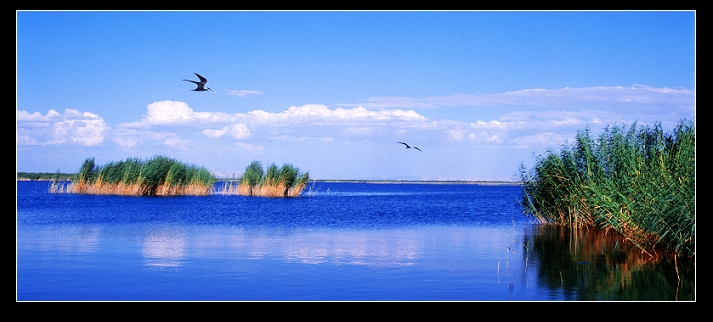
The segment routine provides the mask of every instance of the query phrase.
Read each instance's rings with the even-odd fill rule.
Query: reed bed
[[[523,198],[521,202],[526,212],[542,223],[568,225],[576,228],[591,226],[616,230],[644,252],[660,250],[672,251],[679,256],[695,257],[695,129],[692,121],[681,120],[672,133],[664,133],[659,122],[651,127],[637,127],[636,124],[607,127],[596,140],[592,138],[589,129],[579,131],[573,144],[565,144],[559,152],[548,151],[545,156],[539,156],[534,167],[528,170],[521,166],[520,174],[523,185]]]
[[[205,168],[185,164],[173,159],[162,156],[156,156],[146,160],[131,158],[124,161],[111,162],[103,166],[97,166],[93,157],[85,160],[76,176],[67,187],[56,186],[53,182],[51,192],[59,192],[89,194],[118,195],[140,195],[161,196],[184,195],[208,195],[212,193],[212,188],[216,178]]]
[[[226,183],[224,190],[224,194],[235,194],[247,196],[278,197],[296,197],[300,195],[306,187],[309,180],[309,172],[301,173],[299,169],[290,164],[283,164],[283,166],[279,167],[273,163],[264,172],[262,165],[259,161],[253,161],[246,169],[242,177],[238,180],[237,184]]]

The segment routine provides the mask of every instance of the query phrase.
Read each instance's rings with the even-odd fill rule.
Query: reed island
[[[87,158],[82,165],[77,175],[72,178],[69,184],[63,185],[53,182],[50,188],[51,192],[59,192],[87,194],[148,196],[201,195],[212,195],[213,185],[217,179],[206,168],[182,163],[174,159],[162,156],[155,156],[146,160],[141,160],[137,158],[131,158],[117,162],[110,162],[102,166],[96,166],[94,158]]]
[[[113,162],[100,166],[96,165],[94,158],[87,158],[76,175],[69,176],[69,182],[62,182],[61,176],[52,176],[51,193],[64,193],[143,196],[211,195],[217,192],[227,195],[259,196],[268,197],[298,197],[309,183],[309,172],[303,173],[291,164],[285,164],[279,167],[273,163],[264,171],[259,161],[253,161],[237,181],[226,180],[220,191],[215,191],[214,185],[219,180],[206,168],[188,164],[163,156],[155,156],[148,159],[129,158],[123,161]]]
[[[264,170],[260,161],[253,161],[245,170],[241,178],[238,180],[237,185],[233,183],[226,183],[224,190],[224,194],[237,194],[247,196],[280,197],[295,197],[301,194],[309,182],[309,172],[302,173],[299,169],[290,164],[284,164],[280,167],[273,163]]]
[[[659,122],[651,127],[632,125],[608,126],[596,139],[591,136],[589,129],[579,131],[574,142],[570,145],[565,144],[559,152],[549,151],[543,156],[538,157],[532,170],[521,166],[520,172],[523,185],[523,198],[521,202],[526,212],[542,223],[569,226],[576,228],[594,227],[618,232],[644,252],[652,254],[658,251],[673,253],[678,257],[695,258],[695,130],[693,121],[681,119],[672,133],[665,133]]]

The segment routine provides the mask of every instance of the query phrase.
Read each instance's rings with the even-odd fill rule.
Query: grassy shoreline
[[[524,183],[522,205],[526,212],[544,224],[565,225],[577,228],[595,227],[619,232],[644,252],[671,251],[682,257],[695,257],[695,131],[692,121],[681,120],[673,133],[664,133],[659,123],[652,127],[622,126],[609,127],[596,139],[592,138],[588,129],[579,131],[573,144],[563,146],[560,152],[548,151],[547,155],[539,157],[535,166],[529,170],[521,166],[521,178]]]

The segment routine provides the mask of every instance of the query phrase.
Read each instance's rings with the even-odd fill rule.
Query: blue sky
[[[287,11],[281,12],[263,11],[17,11],[16,114],[17,171],[76,172],[87,157],[95,157],[97,163],[163,155],[207,168],[222,176],[238,176],[253,159],[265,165],[291,163],[318,179],[515,180],[519,165],[532,166],[536,157],[573,139],[577,131],[588,127],[595,133],[609,125],[659,122],[668,131],[682,118],[695,119],[695,11]],[[196,79],[194,72],[205,76],[214,92],[193,92],[194,85],[182,79]],[[405,149],[399,140],[419,147],[423,152]]]

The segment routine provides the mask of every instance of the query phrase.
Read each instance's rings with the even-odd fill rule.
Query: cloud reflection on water
[[[422,226],[415,228],[372,230],[290,229],[285,230],[273,229],[251,229],[228,227],[198,227],[174,233],[178,235],[185,234],[187,239],[178,239],[170,234],[152,235],[152,243],[143,245],[164,251],[167,258],[177,259],[179,253],[189,257],[211,259],[218,258],[238,260],[244,259],[248,260],[277,259],[292,263],[313,264],[360,265],[380,267],[411,266],[422,260],[424,256],[442,257],[445,261],[433,263],[430,259],[422,264],[439,266],[446,269],[457,269],[464,263],[483,260],[491,262],[493,271],[497,269],[497,260],[507,261],[507,247],[518,247],[508,232],[499,229],[468,227],[435,227]],[[154,251],[149,253],[154,257],[164,253]],[[162,246],[159,236],[163,236],[166,245]],[[187,247],[179,252],[178,245]]]
[[[182,260],[185,256],[187,241],[186,235],[176,231],[176,229],[164,228],[157,230],[153,230],[145,236],[142,248],[142,255],[145,260],[145,265],[151,267],[178,267],[182,265]]]
[[[143,259],[143,265],[147,267],[166,267],[179,268],[190,260],[251,260],[276,259],[291,263],[314,264],[358,265],[381,267],[411,266],[417,263],[449,270],[458,268],[468,261],[487,261],[494,272],[498,261],[506,261],[506,247],[516,247],[511,236],[504,230],[488,228],[421,226],[414,228],[371,230],[307,229],[250,229],[238,227],[214,226],[195,226],[191,227],[127,225],[118,227],[49,227],[22,233],[27,238],[40,242],[36,247],[43,250],[52,249],[63,253],[84,252],[109,252],[117,249],[131,257],[133,251]],[[430,257],[443,257],[443,261],[433,261]],[[26,243],[26,247],[35,248]]]

